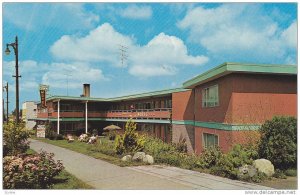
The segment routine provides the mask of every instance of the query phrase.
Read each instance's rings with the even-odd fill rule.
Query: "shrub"
[[[92,132],[93,135],[96,136],[98,135],[98,130],[97,129],[93,129]]]
[[[256,174],[251,178],[248,180],[246,181],[250,181],[254,182],[259,183],[267,179],[269,177],[264,173],[260,172],[256,172],[258,173]]]
[[[260,128],[261,136],[261,141],[259,145],[259,154],[261,158],[265,158],[269,160],[273,163],[276,168],[281,169],[296,168],[297,164],[297,122],[296,118],[292,117],[275,117],[271,120],[267,120]]]
[[[285,171],[285,175],[288,176],[294,177],[297,176],[297,170],[295,169],[289,169]]]
[[[187,149],[186,138],[183,138],[181,135],[177,144],[176,142],[175,144],[174,144],[176,148],[176,149],[178,152],[182,152],[186,153],[187,151]]]
[[[117,133],[115,130],[114,131],[110,131],[108,132],[108,136],[109,140],[115,140]]]
[[[64,167],[60,161],[55,162],[53,158],[54,154],[50,153],[42,152],[40,154],[28,155],[7,156],[3,158],[3,187],[6,189],[44,189],[49,187],[52,183],[55,176],[59,174]]]
[[[176,151],[177,150],[175,146],[164,142],[160,139],[151,137],[146,137],[144,148],[144,150],[145,152],[150,154],[154,156],[161,153],[171,153]]]
[[[51,123],[46,123],[45,128],[45,138],[49,138],[50,139],[51,135],[53,138],[52,134],[54,133],[53,127]]]
[[[210,147],[206,149],[201,153],[200,159],[197,163],[197,166],[201,168],[209,168],[215,166],[221,157],[222,153],[219,147]]]
[[[215,168],[214,166],[211,170],[212,173],[220,176],[227,177],[233,179],[237,179],[238,172],[238,168],[246,164],[251,165],[255,157],[256,153],[250,148],[237,144],[226,154],[221,155],[221,156],[217,162]]]
[[[136,131],[136,123],[133,122],[131,118],[126,124],[125,131],[123,135],[117,135],[115,141],[115,147],[116,153],[120,155],[124,153],[130,153],[134,152],[141,151],[144,149],[145,140],[145,136],[138,135],[138,134]]]
[[[287,178],[284,172],[284,171],[277,169],[276,169],[274,174],[273,177],[281,179],[286,179]]]
[[[8,124],[4,124],[4,132],[3,136],[4,146],[4,156],[7,155],[15,155],[19,153],[24,153],[29,147],[29,143],[27,140],[28,137],[29,139],[29,134],[27,130],[25,128],[25,124],[23,123],[16,124],[15,122],[9,122]]]
[[[168,165],[176,166],[180,166],[181,164],[180,159],[178,153],[169,153],[166,155],[155,155],[154,158],[157,163],[170,164]]]
[[[53,132],[49,133],[49,139],[52,140],[63,140],[64,139],[63,135],[59,134],[56,133],[56,132]]]
[[[100,139],[100,140],[95,143],[95,144],[90,147],[91,150],[94,151],[102,153],[107,155],[114,156],[116,155],[116,152],[114,148],[114,142],[112,142],[106,139]]]

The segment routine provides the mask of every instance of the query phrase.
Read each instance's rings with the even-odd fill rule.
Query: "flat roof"
[[[226,62],[222,64],[191,79],[183,83],[183,88],[187,88],[191,89],[198,85],[199,85],[218,78],[229,74],[234,72],[245,73],[271,74],[293,75],[297,75],[297,66],[295,65],[287,65],[265,64],[252,64],[242,63]]]
[[[99,98],[85,97],[67,96],[61,96],[57,95],[51,96],[46,98],[47,101],[52,100],[62,100],[60,99],[66,100],[77,101],[75,100],[81,101],[108,102],[115,102],[125,100],[133,100],[145,98],[150,97],[160,97],[165,96],[171,94],[175,92],[187,91],[191,89],[178,88],[174,88],[176,89],[170,89],[155,91],[137,94],[130,95],[117,97],[109,98]]]

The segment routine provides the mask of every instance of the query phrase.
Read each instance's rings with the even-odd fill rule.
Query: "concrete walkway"
[[[147,189],[151,190],[158,189],[167,189],[171,190],[182,189],[221,189],[225,190],[230,189],[240,190],[259,189],[259,190],[266,189],[272,189],[267,187],[228,179],[206,174],[174,167],[154,165],[152,166],[124,167],[120,167],[101,160],[90,157],[73,151],[42,142],[31,139],[30,147],[36,151],[44,150],[45,151],[55,153],[55,160],[62,160],[66,170],[81,180],[97,189]]]

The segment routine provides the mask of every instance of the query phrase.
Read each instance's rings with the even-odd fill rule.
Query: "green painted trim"
[[[253,124],[228,124],[212,122],[205,122],[189,120],[182,121],[174,120],[173,119],[172,124],[181,125],[192,125],[198,127],[202,127],[214,129],[221,130],[231,131],[248,130],[258,130],[260,126],[261,125]]]
[[[35,120],[40,121],[38,120],[42,121],[50,120],[47,118],[33,118],[33,120]]]
[[[194,121],[192,120],[185,120],[181,121],[183,120],[177,121],[179,120],[174,120],[173,119],[172,124],[181,125],[193,125],[194,127]]]
[[[138,94],[131,95],[118,97],[110,98],[98,98],[84,97],[66,96],[51,96],[47,97],[46,101],[55,100],[64,100],[85,101],[104,102],[120,101],[124,100],[137,99],[149,97],[165,95],[170,95],[175,92],[187,91],[191,89],[176,88],[174,89],[169,89],[157,91],[149,92]]]
[[[152,123],[169,124],[170,122],[170,120],[164,120],[148,119],[133,119],[135,122],[140,123]],[[88,121],[111,121],[122,122],[126,122],[130,119],[117,119],[101,118],[88,118]],[[73,122],[80,121],[85,121],[85,118],[60,118],[60,121],[75,121]],[[48,119],[45,120],[53,121],[57,121],[57,118],[50,118]]]
[[[214,68],[187,81],[183,83],[183,88],[192,88],[202,83],[206,82],[233,72],[257,73],[276,74],[289,74],[296,75],[297,73],[297,66],[295,65],[278,65],[272,64],[274,65],[268,64],[248,64],[238,63],[226,62]]]
[[[60,121],[83,121],[86,119],[84,118],[60,118],[59,122]],[[57,118],[49,118],[49,121],[57,121]]]
[[[133,119],[134,122],[141,123],[155,123],[166,124],[170,124],[170,120],[163,120],[147,119]],[[103,119],[106,121],[111,121],[122,122],[126,122],[130,119]]]

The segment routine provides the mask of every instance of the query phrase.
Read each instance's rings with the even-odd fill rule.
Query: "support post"
[[[60,100],[58,100],[58,109],[57,122],[57,134],[61,133],[60,132],[60,120],[59,122],[60,118]]]
[[[7,119],[9,119],[8,116],[9,108],[8,103],[9,105],[8,96],[8,92],[9,90],[8,83],[7,81],[6,88],[6,121],[7,125],[9,120]]]
[[[88,109],[87,105],[88,101],[86,101],[85,104],[85,131],[86,135],[88,131]]]

